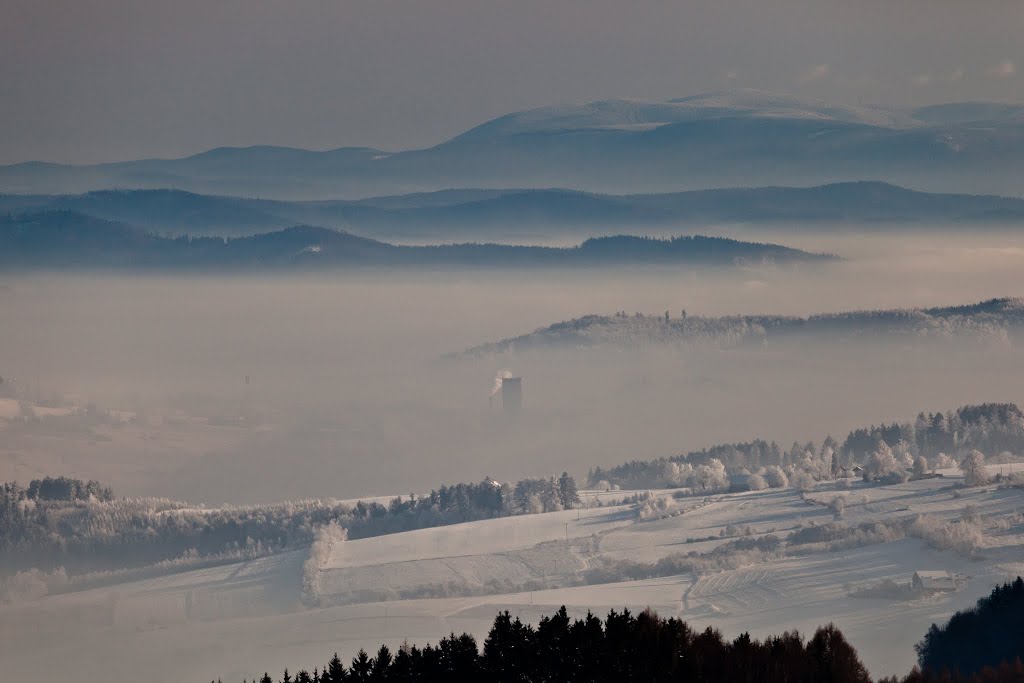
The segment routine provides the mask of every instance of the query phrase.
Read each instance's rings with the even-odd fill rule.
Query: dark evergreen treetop
[[[926,671],[939,673],[945,670],[967,674],[979,673],[985,667],[1024,657],[1024,581],[1019,576],[1015,581],[996,587],[990,595],[979,600],[975,607],[958,612],[943,626],[933,624],[923,639],[916,647],[920,666]]]

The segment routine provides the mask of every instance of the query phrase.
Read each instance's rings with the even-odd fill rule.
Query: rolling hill
[[[964,488],[955,468],[939,476],[887,487],[852,481],[842,490],[833,482],[818,482],[809,492],[790,488],[672,499],[673,490],[655,490],[649,495],[666,501],[665,515],[645,520],[624,500],[641,491],[581,492],[588,509],[508,517],[332,544],[316,572],[321,606],[308,610],[298,601],[308,550],[300,549],[219,566],[122,581],[113,586],[75,587],[28,602],[0,606],[11,627],[0,644],[7,670],[16,678],[134,681],[139,675],[136,663],[117,665],[125,647],[151,663],[150,681],[198,680],[213,673],[231,681],[322,659],[324,648],[336,648],[347,661],[361,648],[432,642],[455,630],[484,638],[497,611],[506,610],[532,624],[565,604],[573,617],[627,608],[636,613],[648,608],[685,620],[698,630],[713,626],[732,638],[746,631],[758,638],[785,627],[807,632],[831,620],[851,638],[874,675],[906,671],[914,662],[913,646],[933,622],[944,620],[1021,571],[1020,489],[989,487]],[[969,507],[979,514],[983,545],[975,556],[941,545],[933,536],[878,533],[918,519],[939,529],[955,528]],[[916,570],[948,570],[959,578],[958,590],[927,595],[885,588],[908,586]],[[54,641],[66,652],[40,673],[39,658],[51,655]],[[848,539],[859,532],[857,542],[807,542],[813,533]],[[847,501],[841,519],[836,520],[829,506],[837,497]],[[87,642],[67,636],[77,628],[95,635]],[[759,541],[777,547],[774,551],[743,550]],[[652,576],[633,576],[639,568]]]
[[[606,195],[559,189],[465,189],[372,198],[357,201],[341,200],[300,202],[204,195],[178,190],[105,190],[76,195],[0,195],[0,210],[14,214],[54,210],[72,211],[172,235],[251,235],[306,223],[385,238],[448,239],[454,236],[477,240],[541,230],[590,234],[597,230],[635,233],[644,229],[731,224],[785,224],[789,226],[881,226],[957,226],[970,223],[995,226],[1024,224],[1024,199],[986,195],[944,194],[918,192],[880,182],[853,182],[807,187],[772,187],[715,189],[656,194]]]
[[[1012,332],[1018,334],[1024,330],[1024,298],[999,298],[968,305],[932,308],[854,311],[806,316],[748,315],[713,317],[692,316],[672,318],[640,315],[588,315],[550,325],[529,333],[474,347],[449,356],[454,358],[539,350],[600,348],[646,348],[651,344],[675,344],[756,345],[779,341],[825,335],[859,339],[891,337],[917,340],[962,338],[995,341]]]
[[[593,238],[569,248],[468,243],[427,246],[400,246],[330,229],[305,225],[244,237],[164,237],[124,224],[70,211],[49,211],[0,217],[0,268],[123,268],[142,269],[326,268],[344,266],[428,266],[439,265],[536,267],[541,266],[575,267],[641,264],[728,265],[746,262],[825,262],[836,257],[810,253],[778,245],[754,243],[715,237],[677,237],[665,240],[626,236]]]
[[[219,148],[181,159],[153,159],[81,166],[35,162],[0,167],[0,191],[22,193],[58,192],[71,193],[114,188],[176,188],[203,193],[311,199],[409,193],[457,187],[570,187],[593,192],[659,192],[727,186],[802,185],[869,178],[937,191],[963,191],[1019,195],[1024,191],[1017,171],[1024,160],[1024,106],[995,103],[952,103],[912,109],[846,106],[740,89],[658,102],[612,100],[515,112],[484,123],[431,148],[390,152],[360,147],[315,151],[278,147]]]

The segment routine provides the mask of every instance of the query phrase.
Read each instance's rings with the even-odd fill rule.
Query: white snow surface
[[[323,665],[335,651],[349,659],[361,648],[432,642],[452,632],[471,632],[481,645],[496,612],[506,609],[531,623],[565,604],[572,615],[651,607],[664,616],[679,616],[697,627],[714,626],[730,637],[747,630],[756,637],[795,628],[808,637],[818,625],[833,622],[848,635],[874,676],[906,672],[914,662],[913,646],[930,624],[972,604],[999,582],[1024,571],[1024,490],[987,486],[963,489],[955,471],[946,476],[891,486],[869,486],[856,481],[845,491],[826,481],[804,497],[791,489],[692,497],[677,501],[667,517],[639,522],[634,508],[623,505],[492,520],[336,543],[322,570],[318,608],[301,604],[304,549],[257,560],[46,597],[33,602],[0,607],[0,664],[12,680],[80,680],[133,681],[141,669],[151,682],[222,679],[229,681]],[[784,537],[795,529],[834,521],[827,504],[837,495],[847,496],[842,525],[924,514],[955,521],[969,504],[981,514],[986,539],[974,558],[929,547],[923,540],[909,538],[833,552],[818,548],[724,571],[587,585],[586,570],[619,560],[650,563],[668,555],[693,551],[705,553],[729,540],[720,535],[727,526]],[[966,579],[959,592],[905,600],[853,597],[851,592],[887,579],[906,583],[915,570],[951,570]]]
[[[577,538],[607,531],[632,524],[635,517],[626,506],[583,510],[568,510],[544,514],[518,516],[425,529],[390,535],[347,541],[334,547],[325,569],[337,569],[360,566],[376,566],[392,563],[499,553],[530,548],[545,542]]]
[[[860,106],[839,106],[812,99],[751,89],[733,89],[664,101],[629,100],[617,99],[542,107],[509,114],[487,122],[460,135],[456,139],[472,139],[497,135],[516,135],[529,133],[613,129],[649,129],[664,125],[722,117],[791,118],[893,127],[921,125],[905,112],[880,107]]]

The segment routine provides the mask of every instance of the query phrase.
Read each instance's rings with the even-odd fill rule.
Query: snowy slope
[[[325,568],[331,569],[473,555],[492,554],[530,548],[540,543],[587,536],[631,524],[634,517],[625,506],[604,509],[572,510],[544,514],[509,517],[419,530],[345,542],[336,546]]]
[[[805,496],[791,489],[680,499],[662,519],[640,521],[632,507],[615,506],[494,520],[337,543],[331,550],[319,581],[323,607],[309,609],[299,604],[304,551],[249,562],[43,598],[37,602],[0,608],[0,661],[12,676],[54,681],[74,675],[83,680],[129,681],[142,665],[154,681],[239,679],[273,671],[320,665],[335,651],[349,658],[361,647],[433,641],[451,632],[468,631],[483,639],[496,611],[506,609],[530,622],[564,604],[574,616],[626,607],[682,617],[698,627],[713,625],[731,636],[747,630],[757,637],[795,627],[805,634],[832,620],[848,635],[875,676],[906,671],[914,661],[913,646],[931,623],[973,603],[996,583],[1024,569],[1024,491],[991,486],[964,489],[956,472],[944,477],[890,486],[870,486],[854,481],[846,491],[827,481]],[[934,547],[921,538],[906,537],[832,552],[819,546],[723,569],[630,581],[611,579],[595,582],[589,570],[627,561],[645,563],[691,551],[705,554],[734,540],[722,534],[749,527],[754,539],[833,522],[827,503],[838,495],[847,498],[841,525],[898,520],[925,513],[940,521],[961,519],[968,505],[981,516],[985,540],[973,556]],[[886,579],[904,583],[916,569],[947,569],[965,578],[961,591],[929,597],[876,598],[853,595]],[[49,662],[41,675],[39,661]]]

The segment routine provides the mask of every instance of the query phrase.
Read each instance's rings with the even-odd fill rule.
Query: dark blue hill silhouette
[[[0,216],[0,266],[11,268],[61,267],[108,268],[222,268],[277,267],[308,268],[343,266],[409,265],[522,266],[585,266],[663,263],[702,265],[729,265],[741,262],[820,262],[835,258],[772,244],[761,244],[714,237],[681,237],[665,240],[621,236],[588,240],[579,246],[564,248],[486,244],[453,244],[430,246],[400,246],[322,227],[300,226],[244,237],[164,237],[121,223],[108,221],[70,210]]]
[[[595,230],[637,233],[652,228],[731,223],[783,223],[794,226],[841,228],[845,224],[859,227],[874,224],[895,230],[902,226],[957,226],[965,224],[1024,225],[1024,199],[986,195],[940,194],[918,192],[884,183],[863,181],[802,188],[784,187],[732,188],[655,194],[605,195],[561,189],[527,190],[452,190],[351,201],[343,200],[296,202],[195,194],[179,190],[106,190],[77,195],[0,195],[0,211],[19,212],[50,210],[70,210],[163,233],[201,235],[248,235],[303,224],[319,225],[372,236],[455,235],[474,240],[488,240],[492,231],[507,234],[541,227],[585,235]]]
[[[260,145],[238,148],[220,148],[178,159],[148,159],[88,165],[31,162],[0,167],[0,192],[37,193],[78,193],[96,189],[173,187],[201,193],[300,199],[387,195],[461,187],[569,187],[595,192],[657,192],[727,186],[802,185],[870,178],[932,190],[1020,194],[1019,170],[1024,164],[1024,106],[1012,104],[975,102],[945,104],[911,110],[845,106],[741,89],[657,102],[611,100],[509,113],[428,148],[390,152],[357,147],[318,151]]]

